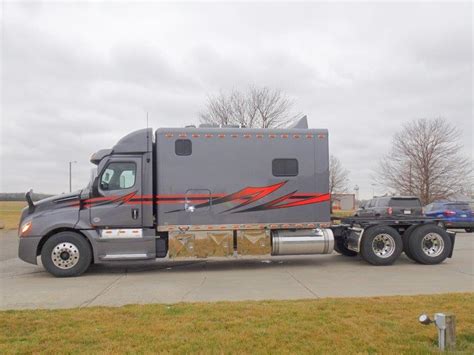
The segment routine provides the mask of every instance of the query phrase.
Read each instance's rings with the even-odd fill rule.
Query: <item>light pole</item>
[[[72,165],[73,163],[77,163],[77,161],[69,161],[69,192],[72,192]]]
[[[355,196],[355,204],[358,208],[359,202],[359,187],[357,184],[354,186]]]

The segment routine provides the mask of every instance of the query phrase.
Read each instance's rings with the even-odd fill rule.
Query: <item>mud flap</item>
[[[452,243],[452,246],[450,252],[448,256],[448,258],[452,258],[454,249],[456,233],[451,231],[446,231],[450,238]]]

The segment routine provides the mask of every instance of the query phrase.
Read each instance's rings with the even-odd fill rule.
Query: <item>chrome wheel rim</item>
[[[51,255],[51,260],[55,266],[61,269],[69,269],[75,266],[79,262],[80,254],[78,248],[73,244],[69,242],[63,242],[56,245],[53,249]]]
[[[390,234],[382,233],[384,234],[379,234],[375,236],[372,242],[372,248],[375,255],[381,258],[387,258],[391,256],[395,252],[396,244],[394,239]]]
[[[422,242],[422,249],[425,254],[430,257],[435,257],[441,255],[444,250],[444,241],[440,234],[434,233],[429,233],[423,237]]]

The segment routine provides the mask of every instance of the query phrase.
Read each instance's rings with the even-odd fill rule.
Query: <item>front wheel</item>
[[[468,233],[472,233],[474,229],[472,228],[465,228],[465,231]]]
[[[412,233],[409,240],[409,249],[416,262],[423,264],[438,264],[445,260],[450,254],[452,247],[452,243],[451,239],[446,231],[438,226],[432,224],[430,225],[422,225],[415,229]]]
[[[387,226],[374,226],[365,230],[362,237],[360,254],[363,259],[369,263],[375,265],[391,265],[399,257],[403,250],[403,242],[400,235],[394,228]]]
[[[86,239],[77,233],[66,231],[54,235],[47,240],[44,245],[41,252],[41,260],[44,267],[48,272],[57,277],[65,277],[78,276],[86,271],[92,260],[92,253],[89,244]]]

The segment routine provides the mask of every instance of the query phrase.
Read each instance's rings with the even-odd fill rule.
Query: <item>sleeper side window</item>
[[[298,174],[298,160],[296,159],[274,159],[272,162],[272,172],[274,176],[281,177],[288,176],[286,177],[297,176]]]
[[[192,154],[192,144],[191,140],[187,139],[179,139],[175,141],[175,154],[179,156],[188,156]]]
[[[118,190],[131,188],[135,185],[136,173],[136,164],[131,162],[111,162],[104,171],[101,176],[100,183],[100,188],[107,191],[114,190]]]

